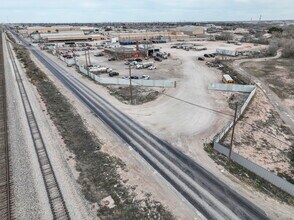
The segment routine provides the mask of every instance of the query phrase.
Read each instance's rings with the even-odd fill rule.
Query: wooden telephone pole
[[[231,155],[233,146],[233,142],[235,127],[237,121],[237,117],[238,103],[236,103],[235,110],[233,125],[232,132],[231,140],[230,145],[229,153],[229,157],[231,160]]]
[[[131,76],[131,65],[129,65],[129,80],[130,84],[129,82],[130,90],[130,100],[131,106],[133,104],[133,100],[132,89],[132,84],[131,79],[132,81]]]

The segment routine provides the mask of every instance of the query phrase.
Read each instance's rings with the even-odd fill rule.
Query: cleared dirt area
[[[238,153],[270,171],[274,172],[277,174],[286,178],[293,183],[294,181],[293,153],[294,143],[294,137],[290,130],[280,118],[267,98],[261,90],[257,89],[255,96],[245,113],[237,124],[235,130],[234,144],[233,147],[234,151]],[[229,146],[231,138],[231,132],[229,132],[224,140],[224,144]]]
[[[267,83],[271,90],[275,92],[275,94],[279,96],[279,98],[283,99],[285,104],[291,109],[294,115],[294,86],[293,88],[294,82],[294,59],[278,59],[276,60],[256,62],[246,62],[240,65],[244,68],[249,72],[256,77],[260,79],[264,82]]]

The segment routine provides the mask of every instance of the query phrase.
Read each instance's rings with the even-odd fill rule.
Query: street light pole
[[[236,103],[235,110],[233,125],[232,132],[231,140],[230,145],[229,153],[229,157],[231,160],[231,155],[233,146],[233,142],[235,127],[237,120],[237,115],[238,103]]]
[[[130,90],[130,100],[131,106],[133,104],[132,89],[132,84],[131,79],[132,81],[131,76],[131,65],[129,65],[129,80],[130,84],[129,82]]]

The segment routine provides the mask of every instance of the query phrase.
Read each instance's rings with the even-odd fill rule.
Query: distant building
[[[221,26],[217,26],[213,24],[206,24],[206,26],[207,30],[206,28],[207,33],[214,33],[219,32],[223,29],[222,28]]]
[[[180,34],[168,32],[137,32],[133,33],[119,33],[115,34],[115,33],[112,34],[112,38],[117,38],[119,42],[124,42],[137,41],[141,42],[144,41],[161,40],[165,40],[169,41],[178,39],[179,38],[187,38],[188,36],[181,33]]]
[[[180,26],[182,27],[178,27],[173,30],[174,32],[172,33],[177,33],[181,32],[185,35],[199,37],[205,37],[206,30],[207,29],[201,26]]]
[[[64,32],[48,33],[42,33],[34,34],[30,35],[36,40],[41,40],[45,42],[55,42],[76,41],[86,41],[91,40],[89,41],[98,40],[105,40],[104,36],[93,34],[85,35],[83,31],[62,31]]]
[[[122,60],[132,58],[136,58],[141,57],[141,58],[149,56],[153,56],[154,53],[159,52],[160,52],[160,47],[155,46],[151,45],[138,45],[138,47],[136,46],[125,46],[115,47],[105,48],[104,51],[105,53],[114,58],[117,60]]]
[[[136,49],[135,48],[123,47],[116,47],[112,48],[105,48],[104,51],[107,54],[111,57],[115,58],[117,60],[122,60],[137,57],[144,57],[144,56],[140,51],[136,51]]]
[[[232,32],[235,34],[249,34],[249,31],[247,29],[241,28],[237,28]]]
[[[81,30],[81,28],[77,26],[66,26],[61,25],[59,26],[52,26],[48,27],[42,26],[37,26],[27,27],[27,34],[29,35],[33,33],[53,33],[65,31],[77,31]]]

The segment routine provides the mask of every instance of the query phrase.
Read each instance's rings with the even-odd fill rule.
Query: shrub
[[[223,41],[233,40],[233,34],[229,32],[222,32],[220,35],[216,35],[216,40],[225,40]]]

